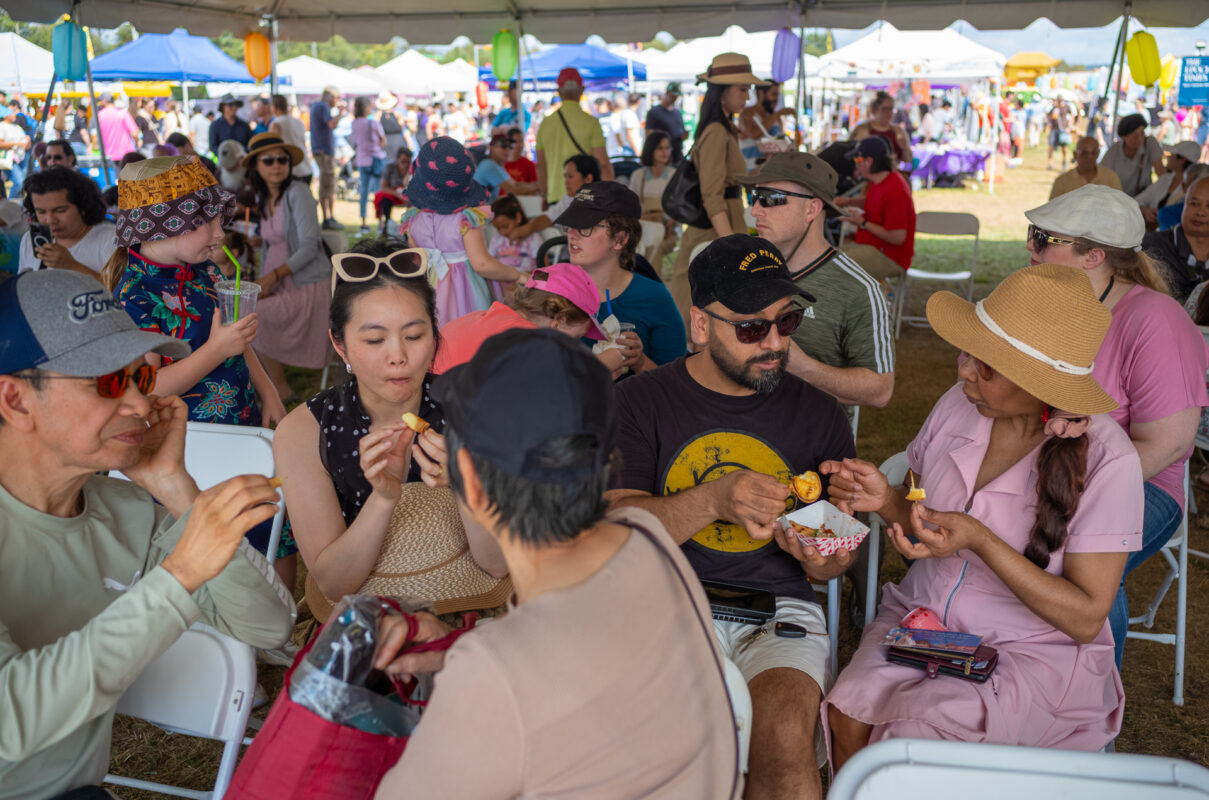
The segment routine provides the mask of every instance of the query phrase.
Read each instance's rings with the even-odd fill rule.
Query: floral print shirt
[[[113,293],[139,328],[164,334],[187,341],[195,351],[208,340],[217,299],[214,283],[222,278],[213,262],[181,265],[162,265],[142,257],[135,248],[130,248],[127,265]],[[260,426],[261,414],[247,364],[242,354],[225,360],[181,396],[188,408],[188,420],[200,422]]]

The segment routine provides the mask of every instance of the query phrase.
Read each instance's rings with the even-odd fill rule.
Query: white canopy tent
[[[738,52],[748,56],[755,74],[765,79],[771,75],[772,56],[776,31],[749,33],[739,26],[729,26],[721,36],[704,37],[677,44],[652,63],[648,62],[648,81],[673,81],[690,82],[695,81],[698,74],[705,72],[714,56],[723,52]],[[812,76],[817,73],[819,59],[808,54],[805,58],[807,75]]]
[[[834,80],[874,83],[896,80],[924,79],[940,83],[948,82],[957,83],[981,80],[1002,75],[1005,61],[1003,55],[950,29],[934,31],[901,31],[888,23],[882,23],[874,31],[847,45],[820,57],[820,74]]]
[[[444,66],[414,50],[410,49],[373,70],[376,77],[388,90],[404,95],[428,95],[433,92],[467,92],[472,91],[478,79],[476,68],[461,59]]]
[[[345,96],[376,95],[384,88],[374,77],[340,67],[306,55],[302,55],[278,63],[278,76],[290,78],[290,84],[281,88],[295,95],[320,95],[325,86],[336,86]],[[243,84],[208,84],[207,88],[211,97],[229,93],[237,96],[260,94],[266,91],[265,85]]]
[[[12,32],[0,33],[0,89],[10,93],[17,92],[46,92],[54,72],[53,54]]]
[[[482,44],[502,27],[519,27],[549,43],[582,42],[588,33],[598,34],[608,41],[626,41],[664,30],[680,38],[714,35],[728,25],[741,24],[752,30],[774,30],[783,26],[862,28],[877,19],[885,19],[901,29],[936,30],[962,19],[981,29],[1015,29],[1043,16],[1064,27],[1098,26],[1110,23],[1125,11],[1126,0],[803,0],[667,0],[645,4],[636,0],[447,0],[436,5],[418,0],[363,0],[334,9],[329,0],[89,0],[6,0],[5,7],[12,19],[50,23],[75,7],[80,24],[111,28],[128,21],[141,31],[166,32],[181,26],[200,36],[257,29],[265,17],[277,20],[279,38],[304,41],[325,40],[338,33],[353,42],[382,42],[399,35],[411,42],[446,43],[463,34]],[[1131,14],[1148,26],[1193,27],[1209,17],[1209,4],[1195,0],[1132,0]]]

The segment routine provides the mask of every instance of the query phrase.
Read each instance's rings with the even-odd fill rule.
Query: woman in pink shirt
[[[889,738],[915,737],[1096,751],[1112,741],[1120,729],[1124,697],[1107,620],[1129,552],[1140,548],[1144,500],[1139,459],[1127,436],[1107,414],[1117,405],[1092,376],[1092,364],[1112,317],[1097,301],[1085,274],[1047,263],[1016,271],[976,305],[946,291],[930,297],[926,316],[939,336],[964,351],[957,384],[940,399],[906,454],[926,494],[926,502],[908,503],[903,487],[891,488],[875,466],[864,461],[824,462],[819,471],[830,475],[829,496],[845,511],[875,511],[888,521],[891,543],[914,562],[900,585],[887,584],[876,621],[866,628],[859,649],[822,704],[832,761],[836,770],[864,745]],[[923,670],[888,662],[882,641],[889,630],[916,607],[931,609],[947,629],[976,634],[999,652],[998,666],[984,684],[944,674],[931,680]]]
[[[1193,447],[1201,410],[1209,401],[1204,382],[1209,355],[1202,335],[1178,302],[1174,300],[1151,259],[1140,249],[1146,226],[1137,203],[1122,192],[1102,185],[1086,185],[1025,213],[1030,224],[1028,247],[1034,264],[1042,260],[1077,268],[1087,274],[1101,303],[1112,312],[1112,322],[1095,362],[1095,378],[1119,405],[1111,415],[1127,432],[1141,460],[1146,500],[1142,548],[1126,561],[1125,576],[1165,545],[1183,519],[1185,465]],[[1129,614],[1124,577],[1109,618],[1116,645],[1116,664],[1120,670]]]
[[[354,119],[351,125],[350,141],[355,149],[355,165],[359,171],[360,194],[359,199],[361,222],[360,234],[364,235],[369,233],[366,218],[368,200],[376,194],[379,188],[384,169],[386,135],[380,122],[373,116],[369,98],[359,97],[354,100]]]

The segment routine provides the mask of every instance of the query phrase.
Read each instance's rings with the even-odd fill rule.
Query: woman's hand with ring
[[[448,458],[445,437],[431,428],[415,438],[417,446],[412,448],[412,458],[420,468],[422,481],[428,486],[437,487],[445,487],[449,485],[448,477],[446,473],[446,466]]]

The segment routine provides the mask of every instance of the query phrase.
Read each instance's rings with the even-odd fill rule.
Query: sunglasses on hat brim
[[[384,257],[378,257],[357,253],[341,253],[333,256],[332,289],[334,294],[338,279],[347,282],[363,282],[373,279],[384,266],[399,278],[413,278],[425,276],[428,269],[428,258],[426,250],[419,248],[408,248],[395,251]]]

